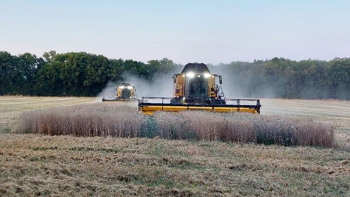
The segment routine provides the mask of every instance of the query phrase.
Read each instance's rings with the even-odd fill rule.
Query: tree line
[[[47,52],[41,57],[28,53],[15,56],[3,50],[0,54],[0,95],[58,96],[96,96],[110,81],[115,82],[122,81],[126,73],[151,82],[157,74],[166,74],[172,72],[182,66],[166,58],[159,60],[151,60],[145,63],[139,61],[118,59],[109,59],[102,55],[98,55],[81,52],[73,52],[60,54],[53,51]],[[224,75],[225,90],[237,96],[244,97],[265,97],[288,98],[319,99],[350,99],[350,58],[336,58],[330,61],[311,60],[295,61],[283,58],[274,58],[269,60],[256,60],[252,62],[232,62],[228,64],[210,65],[210,69],[215,71],[215,73]]]
[[[7,52],[0,52],[0,95],[19,95],[42,96],[96,96],[106,85],[110,81],[123,81],[123,75],[127,73],[150,81],[156,73],[161,73],[165,74],[172,70],[176,65],[170,60],[165,58],[161,60],[152,60],[145,63],[139,61],[116,59],[109,59],[101,55],[90,54],[83,52],[74,52],[59,54],[54,51],[44,53],[43,57],[38,57],[29,53],[14,56]]]
[[[225,73],[225,79],[229,82],[230,86],[225,86],[225,91],[234,92],[234,95],[246,97],[288,98],[295,99],[343,99],[350,100],[350,58],[336,58],[330,61],[311,60],[294,61],[283,58],[274,58],[270,60],[256,60],[252,63],[242,62],[233,62],[229,64],[221,64],[218,68],[220,73]]]

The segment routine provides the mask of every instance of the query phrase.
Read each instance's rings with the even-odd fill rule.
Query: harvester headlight
[[[126,88],[124,86],[120,86],[121,90],[122,89]]]
[[[133,89],[133,87],[131,86],[126,87],[129,89]]]
[[[207,73],[206,74],[205,72],[204,77],[207,78],[211,77],[211,74]]]
[[[193,78],[195,74],[191,72],[189,73],[187,73],[186,76],[192,78]]]

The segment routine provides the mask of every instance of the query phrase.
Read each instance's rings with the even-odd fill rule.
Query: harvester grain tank
[[[170,111],[174,112],[190,110],[199,110],[217,112],[237,112],[260,113],[260,99],[233,99],[225,98],[225,96],[221,86],[216,83],[217,81],[222,85],[222,77],[223,76],[211,73],[206,65],[202,63],[189,63],[183,68],[182,72],[173,76],[173,97],[143,97],[139,102],[139,110],[145,113],[152,114],[157,111]]]
[[[103,97],[102,100],[103,102],[110,101],[134,101],[138,100],[136,98],[135,92],[136,94],[136,88],[128,83],[122,83],[122,84],[116,87],[116,96],[113,98],[109,98]]]

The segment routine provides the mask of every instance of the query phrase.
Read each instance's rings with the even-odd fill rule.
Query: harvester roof
[[[207,65],[206,65],[203,63],[190,63],[186,64],[181,73],[186,73],[190,72],[197,73],[210,73],[209,69],[208,69]]]
[[[130,83],[123,83],[120,85],[125,86],[131,86]]]

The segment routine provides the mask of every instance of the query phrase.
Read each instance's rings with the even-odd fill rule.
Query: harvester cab
[[[122,83],[122,84],[116,87],[116,96],[113,98],[107,98],[103,97],[102,101],[104,102],[109,101],[136,101],[136,88],[128,83]]]
[[[221,75],[213,74],[211,73],[206,65],[202,63],[189,63],[183,68],[182,72],[173,76],[173,97],[143,97],[139,102],[139,110],[152,115],[156,111],[173,111],[173,112],[189,110],[200,110],[216,112],[239,112],[260,113],[260,99],[226,99],[221,86],[215,82],[219,80],[219,84],[222,84],[222,79]]]
[[[216,84],[216,79],[219,78],[219,83],[222,84],[222,78],[220,75],[212,74],[210,72],[205,64],[192,63],[194,64],[187,64],[181,73],[174,75],[174,83],[173,87],[174,91],[174,97],[171,101],[171,103],[192,104],[224,104],[224,94],[222,90],[221,86]]]

